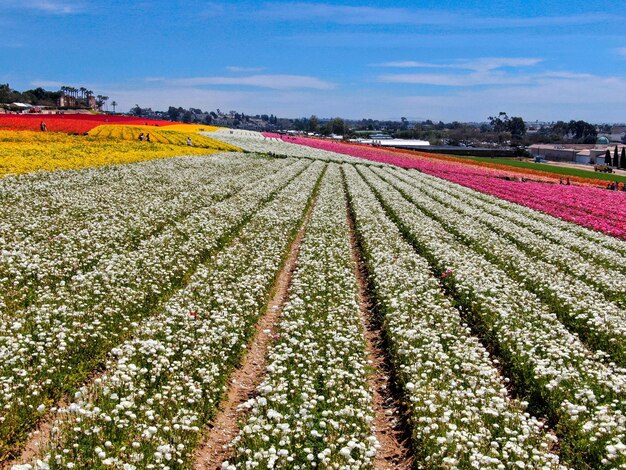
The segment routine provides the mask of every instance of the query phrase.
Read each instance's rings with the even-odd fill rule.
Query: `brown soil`
[[[245,411],[237,408],[256,394],[256,389],[263,379],[267,364],[267,352],[277,328],[278,321],[284,304],[288,296],[289,289],[296,266],[299,250],[304,237],[305,229],[314,206],[314,201],[308,208],[301,226],[289,249],[289,254],[278,276],[273,289],[273,294],[266,308],[265,312],[256,326],[256,331],[240,367],[232,375],[227,393],[211,426],[196,452],[194,458],[194,469],[220,469],[223,462],[233,457],[234,449],[229,445],[237,435],[239,431],[239,423],[245,415]]]
[[[35,429],[29,435],[28,439],[19,449],[19,456],[10,459],[0,463],[0,469],[5,470],[9,469],[14,465],[32,463],[37,459],[43,457],[51,439],[51,432],[58,417],[57,413],[49,411],[38,423]],[[67,395],[54,405],[59,409],[67,408],[72,401],[71,396]],[[89,377],[86,384],[91,384],[97,379],[102,377],[106,371],[99,369],[93,372]]]
[[[368,362],[373,370],[368,379],[369,386],[373,393],[374,425],[375,436],[381,446],[376,455],[373,466],[377,469],[392,469],[396,470],[412,468],[412,454],[409,441],[410,434],[406,422],[406,411],[400,406],[398,394],[390,377],[390,368],[389,359],[385,351],[383,336],[379,326],[374,317],[373,304],[368,292],[368,284],[365,264],[356,237],[354,223],[348,210],[348,220],[352,249],[352,256],[358,283],[358,297],[366,344],[366,353]]]
[[[39,422],[36,429],[31,432],[26,442],[23,446],[19,457],[8,460],[0,464],[0,468],[4,470],[8,470],[14,465],[33,462],[36,458],[41,456],[42,452],[47,446],[50,441],[51,432],[56,416],[54,413],[50,413],[47,417]]]

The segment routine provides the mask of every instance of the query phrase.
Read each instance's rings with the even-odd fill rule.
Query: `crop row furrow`
[[[371,468],[377,445],[372,428],[373,412],[371,406],[372,396],[367,383],[365,344],[357,300],[357,283],[352,260],[340,167],[331,163],[321,186],[318,198],[301,246],[288,300],[283,309],[279,325],[278,338],[270,348],[267,375],[258,388],[258,396],[246,403],[251,412],[233,446],[238,454],[232,462],[223,464],[225,468],[283,468],[304,469],[313,467]]]
[[[626,366],[626,314],[616,305],[605,300],[604,296],[596,291],[585,283],[562,272],[551,263],[531,257],[497,234],[490,226],[480,223],[481,215],[476,210],[465,216],[456,209],[462,207],[462,202],[457,202],[454,209],[438,201],[431,191],[424,191],[387,174],[383,177],[397,189],[412,203],[425,214],[438,222],[468,246],[505,271],[513,279],[519,282],[541,299],[552,312],[556,313],[563,324],[577,334],[592,350],[600,350],[608,353],[612,359],[622,367]]]
[[[330,162],[340,163],[344,162],[353,163],[365,163],[362,159],[357,158],[344,154],[314,148],[300,145],[294,143],[283,141],[282,138],[264,136],[263,134],[256,132],[241,130],[219,129],[219,131],[203,134],[236,146],[251,152],[266,153],[279,156],[286,156],[320,160]]]
[[[624,242],[615,238],[554,217],[521,205],[517,204],[424,174],[413,172],[408,172],[409,177],[424,178],[435,187],[455,197],[460,198],[475,207],[525,228],[546,239],[577,252],[586,258],[591,258],[602,266],[619,271],[626,274],[626,249]]]
[[[0,336],[0,385],[0,459],[31,428],[46,407],[52,405],[62,395],[80,385],[105,358],[107,351],[127,338],[137,326],[137,322],[149,316],[178,289],[186,284],[198,265],[212,256],[227,244],[248,221],[251,216],[270,200],[284,186],[309,166],[309,162],[298,162],[258,181],[248,181],[247,186],[232,197],[192,215],[166,232],[146,242],[140,249],[129,254],[112,258],[108,264],[83,276],[79,276],[66,286],[67,295],[56,295],[27,312],[27,317],[15,321],[10,329]]]
[[[526,252],[533,257],[557,266],[560,270],[588,284],[592,285],[595,290],[605,296],[607,300],[617,302],[623,307],[626,303],[626,275],[622,271],[613,269],[601,263],[594,262],[588,254],[583,254],[563,246],[560,242],[566,234],[562,233],[558,242],[545,237],[544,233],[538,234],[505,217],[495,216],[484,210],[484,208],[475,206],[471,194],[467,194],[462,197],[455,197],[437,187],[428,178],[411,177],[405,172],[393,171],[392,175],[406,183],[410,184],[429,197],[449,207],[458,213],[463,214],[487,226],[502,237],[502,242],[509,241],[517,248]]]
[[[136,249],[144,239],[156,236],[169,225],[202,207],[226,198],[241,188],[242,175],[251,171],[259,178],[278,169],[277,163],[266,165],[251,158],[246,165],[241,165],[236,158],[230,157],[221,159],[208,160],[203,171],[176,171],[162,174],[160,162],[152,162],[151,167],[161,170],[144,176],[140,182],[134,173],[123,179],[123,185],[116,185],[85,194],[58,198],[56,191],[44,200],[45,206],[41,206],[41,199],[34,197],[28,200],[30,211],[15,211],[19,216],[9,217],[4,220],[4,230],[13,234],[23,232],[25,212],[28,221],[37,221],[36,233],[17,240],[5,240],[7,249],[0,252],[0,317],[9,318],[17,310],[35,302],[38,296],[37,289],[53,290],[59,282],[69,282],[73,275],[91,270],[101,258]],[[56,205],[60,209],[50,212],[49,205]],[[23,193],[25,184],[13,189]],[[80,172],[73,177],[80,178]]]
[[[561,457],[568,464],[579,465],[585,462],[593,466],[622,464],[626,462],[626,414],[626,376],[622,370],[602,363],[602,357],[591,353],[537,298],[495,265],[467,247],[438,223],[419,210],[391,186],[368,169],[362,169],[362,173],[390,215],[417,250],[427,258],[433,269],[439,275],[461,309],[503,360],[508,374],[529,402],[531,412],[547,415],[556,425],[560,440]]]
[[[186,287],[177,292],[152,319],[142,322],[131,339],[111,350],[104,375],[77,393],[73,403],[61,409],[47,461],[52,468],[101,468],[131,466],[143,468],[189,468],[203,428],[215,413],[217,404],[226,388],[227,378],[240,359],[266,302],[290,242],[298,228],[324,169],[324,164],[312,165],[300,176],[287,185],[268,205],[253,216],[242,232],[227,248],[197,270]]]
[[[559,458],[548,450],[554,438],[542,432],[542,424],[524,411],[523,404],[509,398],[504,380],[488,352],[471,333],[431,272],[428,262],[417,254],[385,212],[373,193],[354,168],[344,166],[352,211],[374,290],[372,294],[378,305],[392,360],[403,389],[409,411],[416,465],[420,468],[463,467],[498,468],[502,465],[516,463],[537,467],[555,465]]]

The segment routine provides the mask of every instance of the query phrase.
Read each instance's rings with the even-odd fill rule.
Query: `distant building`
[[[98,110],[98,106],[96,96],[90,95],[84,99],[73,96],[68,95],[64,93],[57,99],[57,106],[60,108],[72,108],[85,107],[85,106],[94,110]]]
[[[607,148],[613,154],[615,144],[610,144],[608,140],[604,135],[597,139],[597,144],[572,144],[568,145],[538,144],[531,145],[528,149],[532,156],[550,161],[561,162],[567,162],[585,164],[604,164],[604,158]],[[618,144],[618,152],[621,152],[622,144]]]

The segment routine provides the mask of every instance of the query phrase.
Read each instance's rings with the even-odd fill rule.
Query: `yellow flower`
[[[101,125],[89,131],[89,135],[93,137],[107,138],[119,140],[134,140],[138,141],[141,134],[145,136],[149,133],[151,142],[165,143],[183,146],[187,146],[187,139],[191,138],[193,146],[223,151],[241,151],[238,148],[220,141],[198,134],[195,129],[205,129],[211,126],[198,126],[183,124],[162,127],[152,126]],[[182,130],[188,128],[192,130],[183,132]]]
[[[149,143],[136,140],[134,126],[99,126],[121,128],[113,132],[121,137],[84,136],[68,135],[63,133],[19,131],[0,131],[0,175],[25,173],[35,171],[49,171],[61,169],[76,169],[113,164],[122,164],[185,155],[208,155],[222,151],[237,151],[236,147],[192,133],[193,146],[186,146],[187,135],[176,131],[158,131],[153,133],[154,127],[148,126],[153,141]],[[123,135],[129,140],[121,140]]]

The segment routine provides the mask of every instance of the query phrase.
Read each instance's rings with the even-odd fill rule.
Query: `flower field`
[[[190,129],[186,129],[186,125],[178,125],[168,126],[157,129],[151,126],[108,125],[103,125],[92,129],[89,133],[90,136],[118,140],[124,140],[135,141],[139,140],[140,134],[149,134],[152,142],[183,146],[187,145],[187,138],[192,138],[192,147],[198,147],[224,151],[235,150],[233,146],[210,138],[205,135],[198,135],[197,130],[202,129],[206,131],[206,127],[194,126],[190,126]]]
[[[39,131],[41,121],[45,122],[48,131],[53,132],[58,132],[83,134],[98,126],[106,124],[116,124],[162,126],[173,125],[168,121],[154,120],[130,117],[118,115],[119,116],[96,114],[48,114],[26,115],[0,114],[0,129],[7,130],[24,130]]]
[[[0,176],[7,174],[18,174],[36,171],[68,170],[107,165],[139,162],[147,160],[166,158],[181,155],[206,155],[221,151],[236,151],[236,147],[196,134],[183,133],[178,131],[165,131],[153,132],[154,139],[152,143],[138,141],[133,134],[138,128],[120,125],[113,127],[120,132],[113,135],[76,136],[60,132],[8,131],[0,130]],[[190,135],[194,141],[194,146],[187,146],[186,141]],[[120,133],[125,129],[130,129],[127,140]],[[110,126],[100,126],[106,129]]]
[[[386,163],[406,168],[417,169],[425,173],[454,182],[491,195],[544,212],[553,216],[603,232],[626,239],[626,192],[607,191],[593,186],[559,185],[556,176],[547,174],[530,176],[531,181],[519,182],[520,177],[528,174],[516,171],[478,166],[473,162],[469,163],[457,158],[434,156],[412,152],[409,158],[406,151],[395,151],[309,138],[287,137],[288,142],[344,154],[372,161]],[[597,182],[604,186],[606,181]]]
[[[176,139],[193,135],[196,151],[216,151],[209,159],[201,155],[95,164],[87,168],[0,177],[0,464],[16,470],[77,468],[164,469],[206,468],[211,452],[219,450],[221,469],[398,468],[626,468],[626,243],[618,229],[625,217],[620,206],[593,206],[593,188],[547,184],[505,181],[495,190],[499,168],[461,167],[459,162],[346,151],[341,144],[304,145],[249,131],[102,123],[87,136],[7,131],[1,137],[26,154],[32,139],[46,139],[52,160],[57,139],[79,139],[99,145],[134,146],[139,156],[157,146],[183,148]],[[224,448],[212,440],[212,428],[232,426],[232,437]],[[252,362],[261,364],[243,384],[233,383],[234,374]],[[539,186],[547,193],[540,211],[522,197],[539,194]],[[154,143],[137,142],[137,132],[150,132]],[[274,301],[280,282],[286,282],[285,295]],[[255,348],[266,337],[265,349]]]

